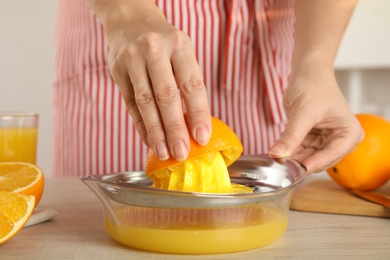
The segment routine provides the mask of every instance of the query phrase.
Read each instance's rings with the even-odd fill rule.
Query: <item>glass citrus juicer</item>
[[[152,188],[152,181],[143,171],[131,172],[122,172],[111,174],[82,177],[81,180],[95,193],[102,203],[104,208],[104,221],[107,232],[114,240],[131,247],[150,251],[180,254],[206,254],[235,252],[262,247],[279,239],[287,229],[290,199],[295,186],[304,179],[306,172],[305,167],[293,159],[285,158],[275,160],[266,155],[243,156],[231,165],[228,169],[232,184],[244,185],[252,189],[254,193],[226,194],[175,191]]]

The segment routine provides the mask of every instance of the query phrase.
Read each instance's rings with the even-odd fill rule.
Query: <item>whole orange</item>
[[[390,178],[390,122],[380,116],[372,114],[357,114],[356,116],[360,123],[365,133],[365,136],[361,143],[358,144],[354,151],[348,154],[339,162],[334,166],[326,170],[330,176],[335,182],[344,187],[349,189],[366,190],[374,190],[385,184]]]
[[[190,151],[187,160],[191,160],[214,151],[220,151],[222,155],[227,166],[231,165],[235,161],[239,158],[243,151],[243,147],[241,141],[232,129],[222,121],[218,118],[212,117],[212,129],[209,143],[204,146],[200,145],[190,136]],[[153,172],[170,167],[183,163],[176,160],[175,158],[171,157],[168,160],[162,161],[154,154],[153,150],[149,149],[146,161],[146,174],[150,176]],[[185,115],[185,119],[188,127],[188,122],[187,115]]]

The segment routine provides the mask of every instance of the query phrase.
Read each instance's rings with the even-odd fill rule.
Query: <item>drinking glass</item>
[[[36,164],[37,145],[38,133],[38,123],[39,115],[36,113],[12,112],[0,112],[0,162],[6,162],[13,161],[26,162]]]

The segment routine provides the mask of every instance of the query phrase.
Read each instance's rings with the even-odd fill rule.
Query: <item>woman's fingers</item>
[[[133,86],[129,77],[127,70],[125,72],[126,67],[122,66],[118,61],[112,63],[110,70],[112,76],[116,84],[119,88],[121,92],[122,97],[129,113],[132,118],[133,122],[136,127],[136,129],[145,145],[149,146],[146,129],[141,115],[136,102]]]
[[[149,22],[140,24],[140,27],[133,27],[133,30],[117,34],[118,38],[112,37],[110,47],[110,67],[114,80],[120,88],[126,105],[139,133],[147,145],[154,150],[158,157],[162,160],[168,159],[170,155],[180,161],[185,160],[188,156],[190,144],[190,133],[199,144],[204,145],[208,143],[211,131],[211,117],[208,104],[206,89],[203,82],[203,78],[196,60],[189,37],[166,22],[159,20],[150,20]],[[188,114],[189,130],[186,124],[183,113],[184,108]]]
[[[182,107],[182,103],[180,93],[177,87],[175,78],[173,74],[171,63],[169,57],[165,55],[158,55],[156,52],[154,57],[150,57],[148,61],[148,71],[152,86],[154,95],[163,124],[162,133],[165,131],[165,135],[169,149],[173,157],[180,161],[184,160],[187,158],[189,151],[189,134],[184,119]],[[149,132],[149,136],[152,140],[152,134],[154,133]]]
[[[185,106],[188,116],[190,131],[194,139],[201,145],[206,145],[210,139],[211,131],[211,116],[208,101],[207,91],[197,62],[189,39],[187,36],[183,36],[176,42],[179,42],[179,47],[173,54],[171,60],[177,84],[179,88],[185,104]]]
[[[291,112],[285,129],[279,138],[273,145],[269,150],[269,154],[274,157],[278,158],[282,157],[291,156],[301,144],[306,137],[309,133],[316,123],[313,118],[315,118],[314,116],[298,106],[299,108],[294,107]]]
[[[137,47],[131,46],[127,48],[127,52],[125,64],[127,64],[128,73],[131,83],[129,86],[133,89],[126,92],[134,95],[133,105],[129,111],[138,130],[144,131],[145,128],[147,143],[160,159],[164,160],[168,159],[170,155],[166,140],[165,130],[156,100],[154,90],[147,66],[147,60],[145,60],[144,53]]]
[[[319,172],[327,169],[335,164],[339,161],[347,154],[351,152],[362,139],[364,135],[360,125],[355,116],[351,114],[351,116],[344,118],[343,123],[335,126],[335,127],[328,130],[326,141],[320,149],[315,149],[315,152],[303,159],[302,162],[308,169],[311,172]]]

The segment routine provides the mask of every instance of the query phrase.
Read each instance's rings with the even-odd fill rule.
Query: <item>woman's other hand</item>
[[[270,155],[278,157],[289,156],[299,161],[305,165],[310,173],[322,171],[334,165],[348,153],[352,151],[355,147],[362,139],[364,135],[363,131],[357,119],[350,109],[348,104],[340,90],[335,78],[332,70],[315,67],[306,68],[306,73],[300,75],[292,78],[284,96],[284,106],[288,121],[286,128],[279,139],[269,151]]]
[[[275,157],[290,156],[299,160],[306,166],[309,172],[318,172],[324,170],[333,165],[354,148],[363,138],[363,131],[355,116],[350,109],[340,90],[334,75],[333,64],[343,35],[356,4],[356,0],[346,0],[342,1],[334,0],[297,0],[296,7],[295,39],[291,73],[288,86],[284,95],[284,106],[288,121],[285,129],[280,138],[269,150],[270,155]]]

